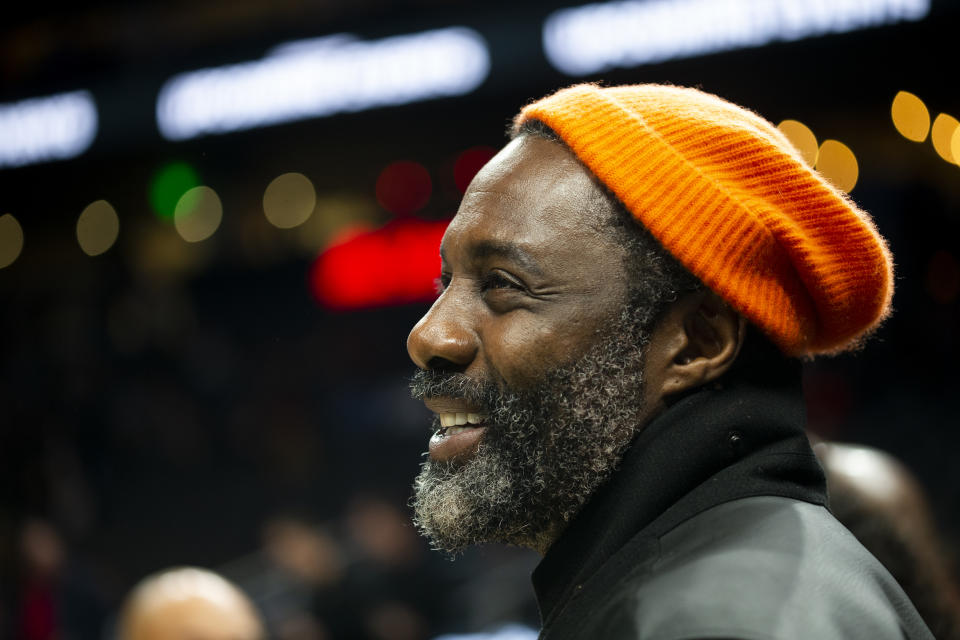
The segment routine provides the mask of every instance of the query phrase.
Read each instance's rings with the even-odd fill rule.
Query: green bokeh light
[[[150,182],[149,195],[149,201],[155,213],[164,220],[172,220],[177,203],[183,194],[190,189],[200,185],[199,177],[195,169],[189,164],[182,162],[172,162],[164,165],[155,172]]]

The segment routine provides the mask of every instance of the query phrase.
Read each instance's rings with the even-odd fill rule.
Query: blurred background
[[[410,527],[407,500],[429,435],[427,411],[407,395],[406,333],[431,302],[439,239],[471,177],[505,141],[505,129],[522,104],[575,81],[662,82],[695,86],[750,107],[782,128],[816,167],[872,214],[898,262],[895,313],[863,352],[808,363],[805,378],[811,429],[825,438],[871,445],[896,455],[921,481],[949,546],[960,533],[959,433],[955,407],[960,376],[960,84],[960,6],[952,0],[654,0],[593,5],[429,0],[180,0],[163,2],[96,0],[85,3],[18,3],[5,7],[0,42],[0,633],[11,638],[110,638],[122,596],[142,577],[169,566],[196,565],[216,569],[249,593],[276,638],[420,638],[501,630],[502,638],[538,624],[527,576],[538,558],[516,549],[479,548],[453,563],[430,551]]]

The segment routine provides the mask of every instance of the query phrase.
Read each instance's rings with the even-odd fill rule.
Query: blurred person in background
[[[435,585],[423,568],[423,548],[406,515],[398,508],[385,499],[369,495],[359,495],[352,500],[348,507],[345,519],[346,531],[355,551],[355,560],[348,575],[347,597],[358,610],[357,617],[362,626],[361,634],[375,640],[426,640],[429,628],[428,617],[431,601],[436,599]]]
[[[953,556],[939,532],[926,496],[913,474],[891,455],[875,449],[858,445],[818,441],[813,445],[826,473],[831,511],[889,571],[909,596],[936,637],[941,640],[960,640],[960,588],[953,573]]]
[[[20,573],[11,620],[1,622],[13,626],[8,631],[12,637],[24,640],[44,640],[99,637],[106,615],[105,597],[87,569],[73,557],[63,536],[51,522],[40,518],[32,518],[25,521],[19,529],[19,545]]]
[[[265,636],[259,615],[248,598],[235,586],[217,574],[204,569],[185,567],[165,571],[145,578],[132,590],[123,607],[117,633],[119,640],[182,640],[186,638],[193,640],[262,640]]]
[[[654,85],[603,88],[578,84],[525,107],[514,122],[513,139],[473,180],[441,244],[441,295],[408,337],[408,352],[419,369],[411,383],[413,394],[436,414],[429,456],[415,482],[415,522],[437,548],[454,553],[476,543],[500,542],[531,547],[545,556],[532,576],[542,619],[541,638],[932,638],[929,630],[891,574],[827,511],[826,479],[806,437],[799,359],[853,349],[890,314],[892,258],[868,215],[811,169],[777,129],[751,112],[697,90]]]
[[[18,634],[26,639],[55,638],[63,632],[63,621],[58,602],[59,581],[65,562],[65,549],[59,533],[47,522],[40,520],[32,520],[25,522],[20,532],[20,546],[23,574],[22,589],[20,593]]]
[[[426,640],[446,628],[470,628],[463,619],[452,620],[441,604],[448,600],[446,586],[452,582],[445,569],[450,565],[431,556],[411,525],[401,502],[360,490],[349,499],[345,513],[339,518],[319,525],[300,515],[280,515],[270,518],[263,528],[263,552],[223,569],[248,591],[262,612],[272,637],[284,640],[316,639],[370,640]],[[478,576],[471,573],[468,580],[472,583]]]
[[[279,640],[319,639],[332,638],[331,629],[335,629],[342,613],[342,581],[347,562],[341,545],[325,527],[314,525],[299,517],[286,515],[270,518],[263,528],[264,554],[265,566],[260,567],[261,581],[266,582],[254,594],[273,637]],[[317,602],[325,605],[315,612]]]

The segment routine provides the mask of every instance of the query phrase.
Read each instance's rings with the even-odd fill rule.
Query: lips
[[[437,414],[441,426],[431,437],[429,445],[430,457],[435,460],[443,461],[457,459],[472,455],[475,451],[485,428],[484,424],[487,418],[474,407],[461,400],[450,398],[426,398],[425,405]]]

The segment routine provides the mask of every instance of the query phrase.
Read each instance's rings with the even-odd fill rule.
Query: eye
[[[482,282],[482,290],[486,291],[498,289],[512,289],[522,291],[526,288],[519,282],[498,271],[493,271],[486,275]]]

